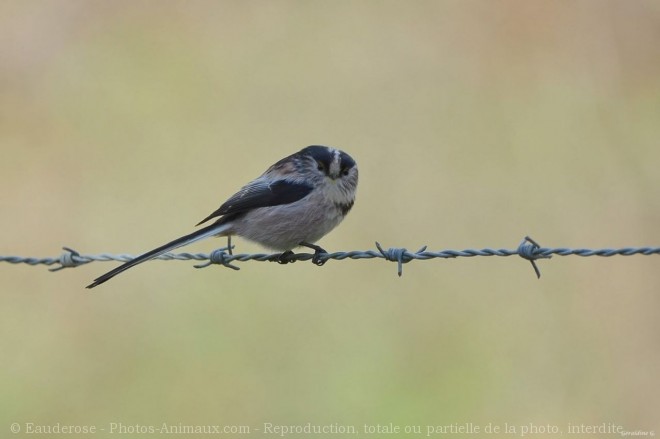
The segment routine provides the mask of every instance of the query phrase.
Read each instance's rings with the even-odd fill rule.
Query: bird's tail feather
[[[94,280],[95,281],[85,288],[93,288],[107,281],[126,270],[141,263],[157,257],[172,250],[214,235],[218,235],[230,227],[226,224],[218,224],[216,223],[203,228],[192,233],[181,237],[137,257],[117,267]]]

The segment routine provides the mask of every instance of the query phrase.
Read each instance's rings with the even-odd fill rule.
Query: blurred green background
[[[0,170],[3,179],[0,255],[57,256],[64,245],[88,254],[107,252],[137,254],[192,230],[192,226],[274,161],[309,144],[328,144],[347,150],[360,165],[357,205],[342,225],[320,243],[330,251],[373,249],[376,239],[386,247],[417,249],[515,248],[527,233],[548,247],[614,247],[660,245],[660,3],[654,1],[30,1],[5,0],[0,3]],[[657,431],[660,402],[660,269],[657,255],[607,258],[557,257],[539,262],[543,277],[537,280],[528,262],[515,258],[482,258],[412,262],[398,279],[395,265],[382,260],[332,261],[325,265],[242,263],[238,272],[218,267],[195,270],[192,262],[149,262],[90,292],[83,287],[117,263],[96,263],[51,274],[42,266],[0,264],[0,431],[8,434],[11,423],[110,425],[187,424],[245,425],[263,429],[263,424],[365,424],[420,425],[472,424],[555,425],[616,423],[631,431]],[[208,252],[225,240],[206,240],[185,250]],[[262,252],[261,248],[236,238],[237,253]]]

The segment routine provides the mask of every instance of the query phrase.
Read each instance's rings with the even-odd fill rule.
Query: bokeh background
[[[515,248],[527,233],[548,247],[615,247],[660,245],[660,4],[656,1],[29,1],[5,0],[0,3],[0,89],[1,255],[56,256],[65,245],[87,254],[107,252],[137,254],[192,230],[192,226],[274,161],[309,144],[329,144],[346,150],[358,161],[361,178],[356,206],[343,224],[321,242],[330,251],[374,249],[374,242],[411,249]],[[0,430],[8,433],[11,423],[110,425],[211,424],[262,427],[265,422],[283,424],[400,425],[445,425],[457,423],[559,426],[566,434],[569,424],[617,423],[629,431],[657,431],[660,402],[660,261],[656,255],[606,258],[557,257],[539,263],[543,276],[537,280],[529,263],[518,258],[482,258],[412,262],[398,279],[395,264],[381,260],[331,261],[327,265],[243,263],[239,272],[217,267],[195,270],[192,262],[149,262],[90,292],[83,287],[117,263],[96,263],[51,274],[44,266],[0,264]],[[224,244],[210,239],[185,250],[207,252]],[[237,252],[261,252],[261,248],[236,238]]]

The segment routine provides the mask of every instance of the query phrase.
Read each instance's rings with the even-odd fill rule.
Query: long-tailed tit
[[[312,145],[282,159],[270,167],[259,177],[249,183],[197,225],[219,216],[214,223],[163,245],[121,265],[96,279],[86,288],[92,288],[105,282],[128,269],[179,247],[213,236],[240,236],[274,250],[284,252],[280,262],[286,262],[285,256],[292,254],[291,250],[299,246],[304,246],[315,250],[313,262],[318,265],[325,263],[318,256],[326,251],[314,244],[338,225],[353,206],[358,180],[358,170],[355,161],[346,153],[332,147]]]

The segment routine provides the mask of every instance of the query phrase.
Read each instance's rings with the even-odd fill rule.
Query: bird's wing
[[[305,197],[312,191],[313,187],[305,183],[286,180],[267,181],[267,180],[258,179],[245,186],[238,192],[231,197],[216,210],[196,225],[199,225],[213,218],[242,212],[256,208],[273,206],[292,203]]]

